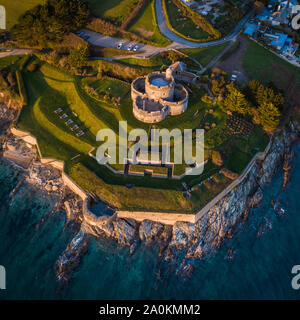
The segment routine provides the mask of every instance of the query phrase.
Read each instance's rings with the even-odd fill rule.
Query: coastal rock
[[[288,184],[289,184],[290,180],[291,173],[293,165],[293,161],[295,157],[295,152],[291,148],[287,148],[284,155],[283,166],[283,187],[282,185],[283,192]]]
[[[286,146],[290,145],[297,135],[293,132],[284,131],[279,135],[273,138],[273,142],[267,155],[262,163],[256,163],[250,171],[248,175],[243,182],[239,185],[207,212],[196,224],[195,231],[191,232],[194,236],[188,248],[186,255],[187,258],[201,258],[217,249],[221,245],[223,238],[231,236],[236,225],[246,217],[250,207],[255,207],[261,202],[263,195],[260,185],[263,185],[269,182],[283,160],[283,155],[286,149]],[[177,230],[177,227],[174,226],[173,233],[177,234],[176,240],[182,245],[176,248],[182,247],[189,242],[187,234]],[[288,171],[291,167],[289,158],[285,166]],[[172,240],[174,243],[174,236]]]
[[[60,256],[55,265],[56,273],[56,277],[58,281],[65,283],[69,282],[70,279],[73,273],[78,266],[80,262],[82,256],[87,252],[89,243],[89,238],[84,232],[80,231],[73,239],[61,256]]]
[[[263,198],[263,193],[261,188],[259,188],[257,192],[252,196],[249,202],[249,204],[250,208],[254,208],[259,206]]]
[[[124,245],[130,246],[134,241],[137,237],[136,233],[136,229],[129,223],[125,219],[117,218],[112,222],[114,230],[112,236],[117,240],[119,244]]]
[[[105,216],[98,217],[90,221],[85,218],[82,224],[82,230],[91,234],[97,237],[102,236],[113,238],[117,240],[119,244],[128,246],[132,245],[135,240],[137,240],[137,231],[139,224],[138,222],[132,219],[125,219],[119,218],[115,215],[111,216]]]
[[[129,251],[131,256],[132,254],[133,256],[133,254],[136,250],[138,246],[138,244],[136,240],[131,244]]]
[[[171,244],[169,245],[174,245],[177,249],[181,250],[185,248],[190,244],[192,239],[193,239],[195,231],[195,224],[183,222],[176,222],[173,227]]]
[[[183,261],[180,266],[178,272],[177,270],[177,275],[180,275],[182,278],[187,280],[188,279],[192,276],[192,274],[195,269],[195,268],[190,261],[183,260]]]
[[[152,241],[158,239],[164,228],[164,225],[158,222],[156,222],[149,220],[143,220],[139,228],[139,236],[140,240],[148,242],[148,241]]]

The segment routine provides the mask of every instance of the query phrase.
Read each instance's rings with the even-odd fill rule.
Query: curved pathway
[[[245,16],[237,25],[233,32],[229,35],[219,40],[209,42],[201,43],[190,41],[182,38],[169,29],[167,25],[162,3],[162,0],[156,0],[155,7],[157,22],[159,28],[161,33],[172,41],[177,45],[175,46],[194,48],[198,48],[212,46],[224,43],[235,38],[241,31],[251,15],[252,11]]]

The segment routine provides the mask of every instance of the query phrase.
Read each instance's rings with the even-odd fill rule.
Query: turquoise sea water
[[[0,265],[5,266],[7,274],[7,291],[0,290],[0,299],[54,299],[182,299],[300,299],[300,291],[293,290],[291,286],[291,270],[294,265],[300,264],[300,182],[300,145],[296,149],[298,157],[295,161],[291,182],[285,192],[281,192],[282,178],[281,170],[270,185],[264,188],[264,198],[260,207],[251,211],[248,221],[237,229],[234,238],[224,241],[220,250],[203,260],[195,263],[196,268],[191,279],[185,282],[173,272],[179,265],[159,262],[157,258],[157,247],[141,245],[132,257],[128,253],[128,248],[120,247],[113,240],[96,239],[92,240],[89,249],[75,273],[68,287],[63,291],[58,291],[54,275],[54,263],[72,238],[71,232],[64,229],[64,213],[59,211],[51,211],[57,199],[42,194],[34,189],[22,186],[12,201],[8,196],[22,176],[12,167],[0,161]],[[288,214],[279,216],[271,206],[271,200],[279,199]],[[234,261],[225,258],[228,248],[234,248]],[[166,271],[160,281],[155,281],[160,267]]]

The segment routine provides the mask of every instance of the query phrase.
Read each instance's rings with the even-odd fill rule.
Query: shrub
[[[224,162],[221,154],[219,151],[213,151],[212,154],[212,160],[213,164],[215,164],[217,166],[222,166]]]
[[[30,72],[34,72],[37,71],[37,70],[39,66],[40,65],[36,62],[33,62],[29,64],[26,69]]]

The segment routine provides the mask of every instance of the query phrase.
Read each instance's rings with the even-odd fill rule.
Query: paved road
[[[12,51],[8,51],[0,52],[0,58],[1,58],[12,55],[21,55],[28,54],[32,52],[32,50],[26,49],[7,49]]]

